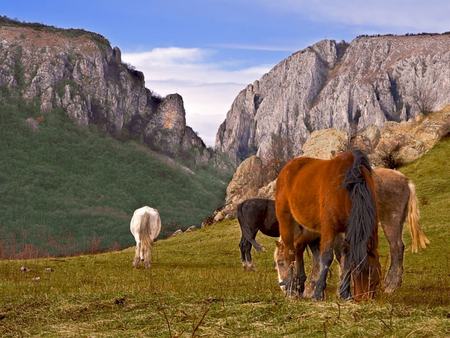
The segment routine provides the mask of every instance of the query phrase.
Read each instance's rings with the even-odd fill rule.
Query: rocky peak
[[[263,159],[267,158],[271,148],[272,135],[277,135],[293,145],[294,155],[301,154],[303,145],[313,131],[329,128],[341,130],[351,136],[371,125],[380,127],[387,121],[406,121],[424,112],[439,110],[450,102],[450,34],[423,34],[423,35],[359,37],[350,43],[324,40],[292,55],[278,64],[260,79],[249,85],[236,97],[226,118],[219,128],[216,139],[216,149],[229,155],[231,159],[238,163],[250,155],[255,153]]]
[[[189,160],[195,163],[206,163],[212,155],[203,142],[186,124],[183,100],[178,94],[169,95],[163,99],[146,88],[143,73],[122,62],[120,49],[116,47],[112,48],[107,40],[100,35],[82,30],[63,29],[37,24],[20,23],[3,17],[0,21],[0,85],[26,100],[37,102],[43,112],[49,112],[55,108],[62,108],[73,121],[82,126],[93,124],[117,137],[144,140],[149,147],[174,157],[195,156]]]

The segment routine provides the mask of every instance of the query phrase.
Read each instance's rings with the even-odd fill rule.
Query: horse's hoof
[[[253,263],[249,262],[243,262],[242,264],[245,271],[255,271],[255,265],[254,267]]]
[[[401,286],[401,281],[396,281],[392,282],[390,281],[385,281],[383,291],[388,294],[392,293]]]
[[[303,298],[308,298],[308,299],[312,298],[314,293],[315,285],[311,285],[313,286],[306,286],[304,291],[303,292]]]
[[[321,294],[313,294],[312,298],[310,298],[314,301],[323,301],[324,299],[324,295],[323,293]]]
[[[385,286],[384,291],[383,289],[384,293],[389,294],[393,293],[396,289],[396,287],[390,286]]]
[[[345,294],[347,295],[340,295],[340,299],[344,301],[352,301],[353,299],[352,295],[351,294],[349,295]]]
[[[301,295],[297,292],[285,292],[285,296],[290,299],[293,300],[301,299],[302,298]]]

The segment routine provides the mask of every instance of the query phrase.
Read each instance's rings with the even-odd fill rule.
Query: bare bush
[[[269,150],[268,155],[264,164],[264,169],[265,175],[264,184],[270,182],[276,178],[281,170],[284,166],[293,156],[293,142],[289,136],[290,135],[283,135],[272,133],[271,137],[271,141]]]

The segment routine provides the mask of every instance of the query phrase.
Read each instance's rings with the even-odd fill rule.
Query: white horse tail
[[[140,258],[144,260],[145,254],[149,250],[150,250],[152,242],[151,234],[150,213],[146,212],[142,215],[141,222],[139,229],[140,249]]]
[[[407,214],[409,230],[411,235],[412,240],[412,244],[411,249],[413,253],[418,253],[419,248],[424,249],[430,244],[430,240],[426,236],[422,230],[419,224],[420,213],[418,206],[418,202],[416,194],[415,186],[413,182],[409,181],[408,184],[410,192],[409,196],[408,207],[408,216]]]

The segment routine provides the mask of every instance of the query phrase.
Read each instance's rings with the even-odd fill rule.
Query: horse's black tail
[[[368,260],[368,247],[372,237],[377,226],[377,214],[376,203],[373,192],[369,185],[374,186],[366,180],[371,178],[372,170],[367,156],[359,150],[354,150],[353,155],[354,159],[352,167],[347,172],[343,185],[349,192],[352,205],[348,221],[346,232],[346,241],[349,247],[345,262],[347,267],[353,269],[358,273],[366,269]]]
[[[242,208],[243,208],[243,203],[242,203],[238,205],[237,210],[237,216],[240,226],[242,234],[246,240],[252,244],[256,251],[258,251],[258,252],[263,250],[263,248],[253,237],[252,239],[252,234],[247,224],[244,219],[245,219]]]

